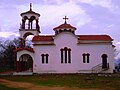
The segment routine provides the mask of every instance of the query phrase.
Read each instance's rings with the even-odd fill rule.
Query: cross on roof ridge
[[[32,3],[30,3],[30,11],[32,11]]]
[[[67,24],[66,20],[70,19],[69,18],[68,19],[66,15],[63,19],[65,20],[65,24]]]

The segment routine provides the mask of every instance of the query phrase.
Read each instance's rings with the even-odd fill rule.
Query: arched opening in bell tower
[[[32,39],[34,36],[34,34],[30,32],[28,32],[24,34],[25,43],[25,47],[30,48],[28,47],[33,47],[32,43]]]
[[[28,29],[28,27],[29,21],[27,16],[23,16],[25,17],[22,19],[22,24],[23,28],[21,29]]]
[[[26,42],[25,43],[26,47],[29,47],[27,48],[32,47],[33,49],[32,37],[33,39],[34,35],[30,35],[26,37]]]
[[[35,16],[31,16],[30,19],[30,29],[36,29],[35,24],[36,24],[35,19],[36,21],[36,17]]]
[[[29,19],[27,16],[24,16],[22,20],[22,29],[39,29],[38,20],[35,16],[31,16]]]
[[[36,29],[36,20],[33,20],[32,23],[32,29]]]

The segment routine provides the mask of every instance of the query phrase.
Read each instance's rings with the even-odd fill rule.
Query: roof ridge
[[[70,24],[65,23],[63,24],[62,24],[54,28],[53,29],[53,30],[60,29],[65,29],[63,28],[67,29],[65,28],[71,28],[75,30],[76,30],[76,28]]]

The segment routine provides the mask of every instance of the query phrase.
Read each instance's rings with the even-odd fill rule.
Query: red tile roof
[[[71,29],[72,29],[76,30],[77,29],[69,24],[61,24],[60,26],[53,28],[53,30],[60,29],[68,29],[66,28]]]
[[[32,40],[33,41],[53,41],[53,39],[54,35],[49,35],[47,36],[34,36]]]
[[[106,35],[77,35],[79,38],[79,40],[88,40],[88,41],[93,40],[97,40],[100,41],[98,40],[107,41],[112,41],[113,40],[110,36]],[[53,37],[56,37],[53,35],[49,35],[45,36],[34,36],[32,40],[33,41],[53,41]]]
[[[16,52],[24,50],[26,50],[34,53],[34,52],[33,48],[16,48],[15,52],[16,50]]]
[[[78,35],[79,39],[82,40],[99,40],[108,41],[112,41],[113,40],[110,36],[106,35]]]

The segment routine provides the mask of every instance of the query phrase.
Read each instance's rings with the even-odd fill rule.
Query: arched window
[[[46,54],[41,54],[42,58],[42,64],[45,64],[46,63],[47,65],[48,61],[48,56],[50,55]]]
[[[36,29],[35,25],[36,23],[35,19],[37,18],[35,16],[31,16],[29,20],[30,24],[29,22],[30,26],[30,29]]]
[[[36,29],[36,20],[33,20],[32,23],[32,29]]]
[[[107,56],[108,58],[107,54],[104,54],[100,57],[102,57],[102,68],[108,68],[109,66],[109,64],[107,62]]]
[[[84,53],[82,54],[83,58],[83,63],[89,63],[90,61],[89,56],[90,58],[90,54],[88,53],[86,54]]]
[[[87,62],[86,61],[85,56],[86,58],[86,54],[84,54],[86,53],[82,54],[83,58],[83,63]]]
[[[86,54],[87,58],[87,63],[89,63],[91,61],[89,60],[90,54],[88,53]]]
[[[71,49],[66,47],[65,47],[60,50],[61,52],[61,63],[71,63]]]
[[[28,18],[25,22],[25,29],[30,29],[29,22]]]

